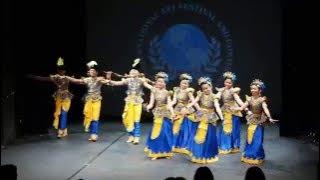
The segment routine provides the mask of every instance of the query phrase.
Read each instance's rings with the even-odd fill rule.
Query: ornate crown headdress
[[[186,73],[184,73],[180,75],[179,78],[181,80],[188,80],[189,82],[190,83],[191,83],[193,79],[192,76]]]
[[[264,82],[259,79],[254,79],[250,85],[250,86],[255,85],[258,87],[262,90],[264,90],[266,87],[264,83]]]
[[[155,75],[155,79],[162,78],[167,82],[169,77],[168,78],[168,74],[164,72],[159,72]]]
[[[198,84],[201,85],[205,83],[206,84],[212,85],[212,81],[211,78],[207,77],[200,77],[198,80]]]
[[[223,75],[223,76],[226,80],[227,78],[233,80],[231,81],[235,81],[237,78],[235,74],[229,71],[227,73],[226,71]]]

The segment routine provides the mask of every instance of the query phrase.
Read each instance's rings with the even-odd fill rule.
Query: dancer
[[[180,75],[179,80],[180,78],[180,86],[174,88],[174,91],[172,105],[175,105],[174,109],[176,116],[177,114],[177,118],[173,123],[173,129],[174,139],[173,152],[187,154],[189,153],[188,148],[188,144],[190,140],[191,131],[195,131],[197,126],[193,126],[195,120],[195,116],[194,114],[195,110],[188,104],[193,101],[194,101],[194,95],[193,97],[194,89],[189,87],[191,82],[192,82],[192,77],[188,74],[185,73]]]
[[[264,129],[263,125],[268,119],[272,124],[279,120],[272,119],[271,115],[267,106],[266,97],[261,95],[265,89],[265,85],[260,79],[255,79],[250,85],[251,96],[246,96],[246,101],[240,108],[236,108],[236,110],[243,110],[247,107],[249,107],[249,110],[247,110],[247,116],[246,116],[248,127],[246,145],[240,161],[251,164],[259,164],[263,162],[265,158],[265,155],[263,147]]]
[[[30,77],[36,80],[53,82],[56,86],[57,89],[53,95],[53,97],[55,101],[55,110],[54,114],[53,127],[58,130],[57,131],[57,138],[60,138],[65,137],[68,135],[67,128],[67,117],[71,104],[71,100],[73,96],[69,91],[69,80],[67,79],[62,79],[58,77],[60,76],[64,76],[66,73],[66,69],[63,58],[59,57],[57,61],[57,72],[55,75],[51,75],[48,77],[35,76],[31,75]]]
[[[223,120],[222,112],[221,111],[218,100],[219,100],[217,95],[213,94],[212,90],[213,86],[210,78],[206,77],[201,77],[198,81],[199,86],[201,87],[201,91],[198,91],[197,96],[192,104],[194,104],[197,110],[197,117],[199,124],[195,135],[191,144],[190,151],[191,161],[195,163],[212,163],[218,161],[218,146],[216,132],[216,123],[219,119]]]
[[[109,81],[107,80],[103,77],[98,76],[98,65],[96,61],[90,61],[87,65],[88,69],[88,73],[87,74],[89,77],[82,79],[78,79],[71,77],[67,76],[63,76],[62,79],[66,79],[70,80],[71,83],[86,85],[88,89],[85,99],[85,103],[83,112],[84,114],[84,120],[83,124],[85,128],[85,132],[90,132],[90,136],[89,141],[96,142],[98,138],[99,122],[100,113],[102,96],[101,95],[101,87],[104,83],[105,84],[107,85]]]
[[[129,137],[127,141],[129,143],[138,144],[141,132],[140,122],[141,118],[142,106],[143,100],[142,96],[144,95],[143,91],[143,87],[151,88],[151,86],[147,84],[146,78],[142,77],[139,71],[140,69],[140,59],[135,59],[131,69],[129,73],[129,75],[123,76],[124,78],[120,81],[109,81],[110,86],[122,86],[127,85],[127,96],[125,99],[125,105],[124,110],[122,115],[123,121],[123,123],[129,135]]]
[[[219,154],[226,154],[240,152],[240,131],[241,127],[240,117],[242,117],[241,111],[237,111],[233,109],[243,105],[243,101],[239,97],[240,88],[236,87],[233,87],[233,85],[236,80],[236,75],[231,72],[226,72],[223,74],[224,80],[224,88],[217,88],[219,98],[221,99],[223,104],[221,108],[223,114],[224,120],[222,123],[219,133],[218,139],[219,149]]]
[[[147,154],[147,156],[154,160],[158,158],[171,158],[173,155],[172,149],[173,143],[172,120],[171,120],[174,116],[174,112],[171,103],[170,93],[166,89],[166,84],[168,80],[168,75],[163,72],[158,72],[155,77],[156,81],[155,86],[151,88],[151,92],[150,101],[146,108],[147,108],[147,112],[154,107],[153,112],[154,117],[153,126],[151,131],[147,139],[145,151]]]

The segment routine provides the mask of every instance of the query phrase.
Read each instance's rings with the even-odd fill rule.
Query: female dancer
[[[240,152],[240,131],[241,127],[240,118],[242,115],[241,111],[237,111],[233,109],[243,105],[243,101],[239,97],[240,88],[236,87],[233,87],[233,85],[236,80],[236,75],[231,72],[226,72],[223,74],[224,80],[224,88],[217,88],[218,92],[218,96],[222,99],[223,104],[221,108],[224,118],[224,120],[220,129],[218,139],[219,143],[219,154],[226,154],[231,153]]]
[[[268,120],[272,123],[279,121],[272,119],[271,115],[267,106],[266,97],[262,96],[262,92],[265,88],[264,84],[261,80],[255,79],[250,85],[251,92],[251,96],[246,96],[246,102],[240,108],[236,108],[236,110],[242,110],[249,106],[249,110],[247,110],[247,116],[246,116],[248,127],[246,145],[240,161],[251,164],[259,164],[263,162],[265,158],[265,155],[263,147],[264,130],[263,123]]]
[[[199,122],[198,128],[191,144],[190,151],[191,161],[197,163],[212,163],[218,161],[218,146],[216,132],[216,123],[219,119],[223,120],[222,112],[221,111],[218,100],[219,100],[217,95],[213,94],[212,89],[212,83],[210,78],[206,77],[201,77],[198,81],[199,86],[201,87],[201,91],[198,91],[197,96],[193,103],[198,110],[196,119],[197,118]]]
[[[151,92],[150,101],[146,108],[147,108],[147,112],[154,107],[153,112],[154,117],[153,126],[151,131],[147,139],[145,150],[147,156],[154,160],[158,158],[169,158],[173,156],[172,148],[173,144],[172,122],[171,120],[174,115],[173,109],[171,105],[171,101],[170,94],[168,90],[166,90],[166,84],[168,80],[168,75],[163,72],[158,72],[155,77],[156,82],[154,87],[151,88]]]
[[[174,140],[173,151],[176,152],[181,153],[188,154],[188,145],[191,135],[190,137],[191,132],[191,128],[194,127],[192,130],[195,131],[195,126],[191,126],[195,120],[194,112],[195,110],[190,106],[189,105],[190,102],[194,101],[194,95],[193,97],[194,89],[189,87],[189,86],[192,81],[192,77],[188,74],[181,74],[180,77],[180,86],[174,88],[174,91],[172,105],[175,105],[174,109],[175,113],[177,116],[173,123],[173,128]]]

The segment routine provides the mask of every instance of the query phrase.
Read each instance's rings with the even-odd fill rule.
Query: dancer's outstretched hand
[[[268,120],[272,123],[275,123],[279,121],[280,120],[276,120],[271,118]]]

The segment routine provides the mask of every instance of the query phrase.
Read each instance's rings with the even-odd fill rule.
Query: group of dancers
[[[190,85],[193,79],[189,74],[184,73],[179,76],[180,85],[173,88],[173,91],[167,90],[168,75],[164,72],[157,72],[154,81],[147,78],[140,71],[140,59],[135,59],[131,69],[128,74],[122,75],[110,71],[105,72],[105,76],[98,76],[98,63],[94,61],[87,63],[88,70],[87,77],[78,79],[73,77],[67,76],[63,59],[59,58],[57,62],[57,74],[48,77],[32,76],[34,79],[50,81],[56,85],[57,89],[54,94],[55,108],[53,126],[57,131],[57,138],[67,137],[67,116],[73,96],[69,91],[69,83],[87,85],[87,92],[85,96],[84,115],[83,123],[85,131],[90,133],[89,141],[94,142],[98,140],[99,120],[102,96],[101,91],[102,85],[113,86],[127,86],[127,95],[122,116],[123,123],[128,134],[128,143],[139,144],[141,132],[140,121],[143,108],[148,112],[152,110],[153,116],[153,124],[147,139],[144,151],[151,160],[162,158],[170,159],[176,152],[188,155],[191,161],[197,163],[210,163],[218,161],[218,154],[227,154],[240,152],[240,117],[242,117],[242,111],[246,111],[246,119],[248,125],[246,143],[241,159],[242,163],[259,164],[263,162],[265,158],[263,146],[264,124],[268,121],[272,123],[277,121],[272,118],[267,106],[266,97],[261,94],[266,89],[262,80],[254,79],[250,85],[251,96],[247,96],[244,103],[239,96],[240,88],[233,86],[237,76],[231,72],[224,72],[224,87],[216,89],[209,77],[202,77],[198,79],[199,91],[195,91]],[[148,104],[143,104],[143,88],[150,89],[150,99]],[[116,81],[111,77],[118,77],[122,79]],[[213,93],[215,88],[217,93]]]

